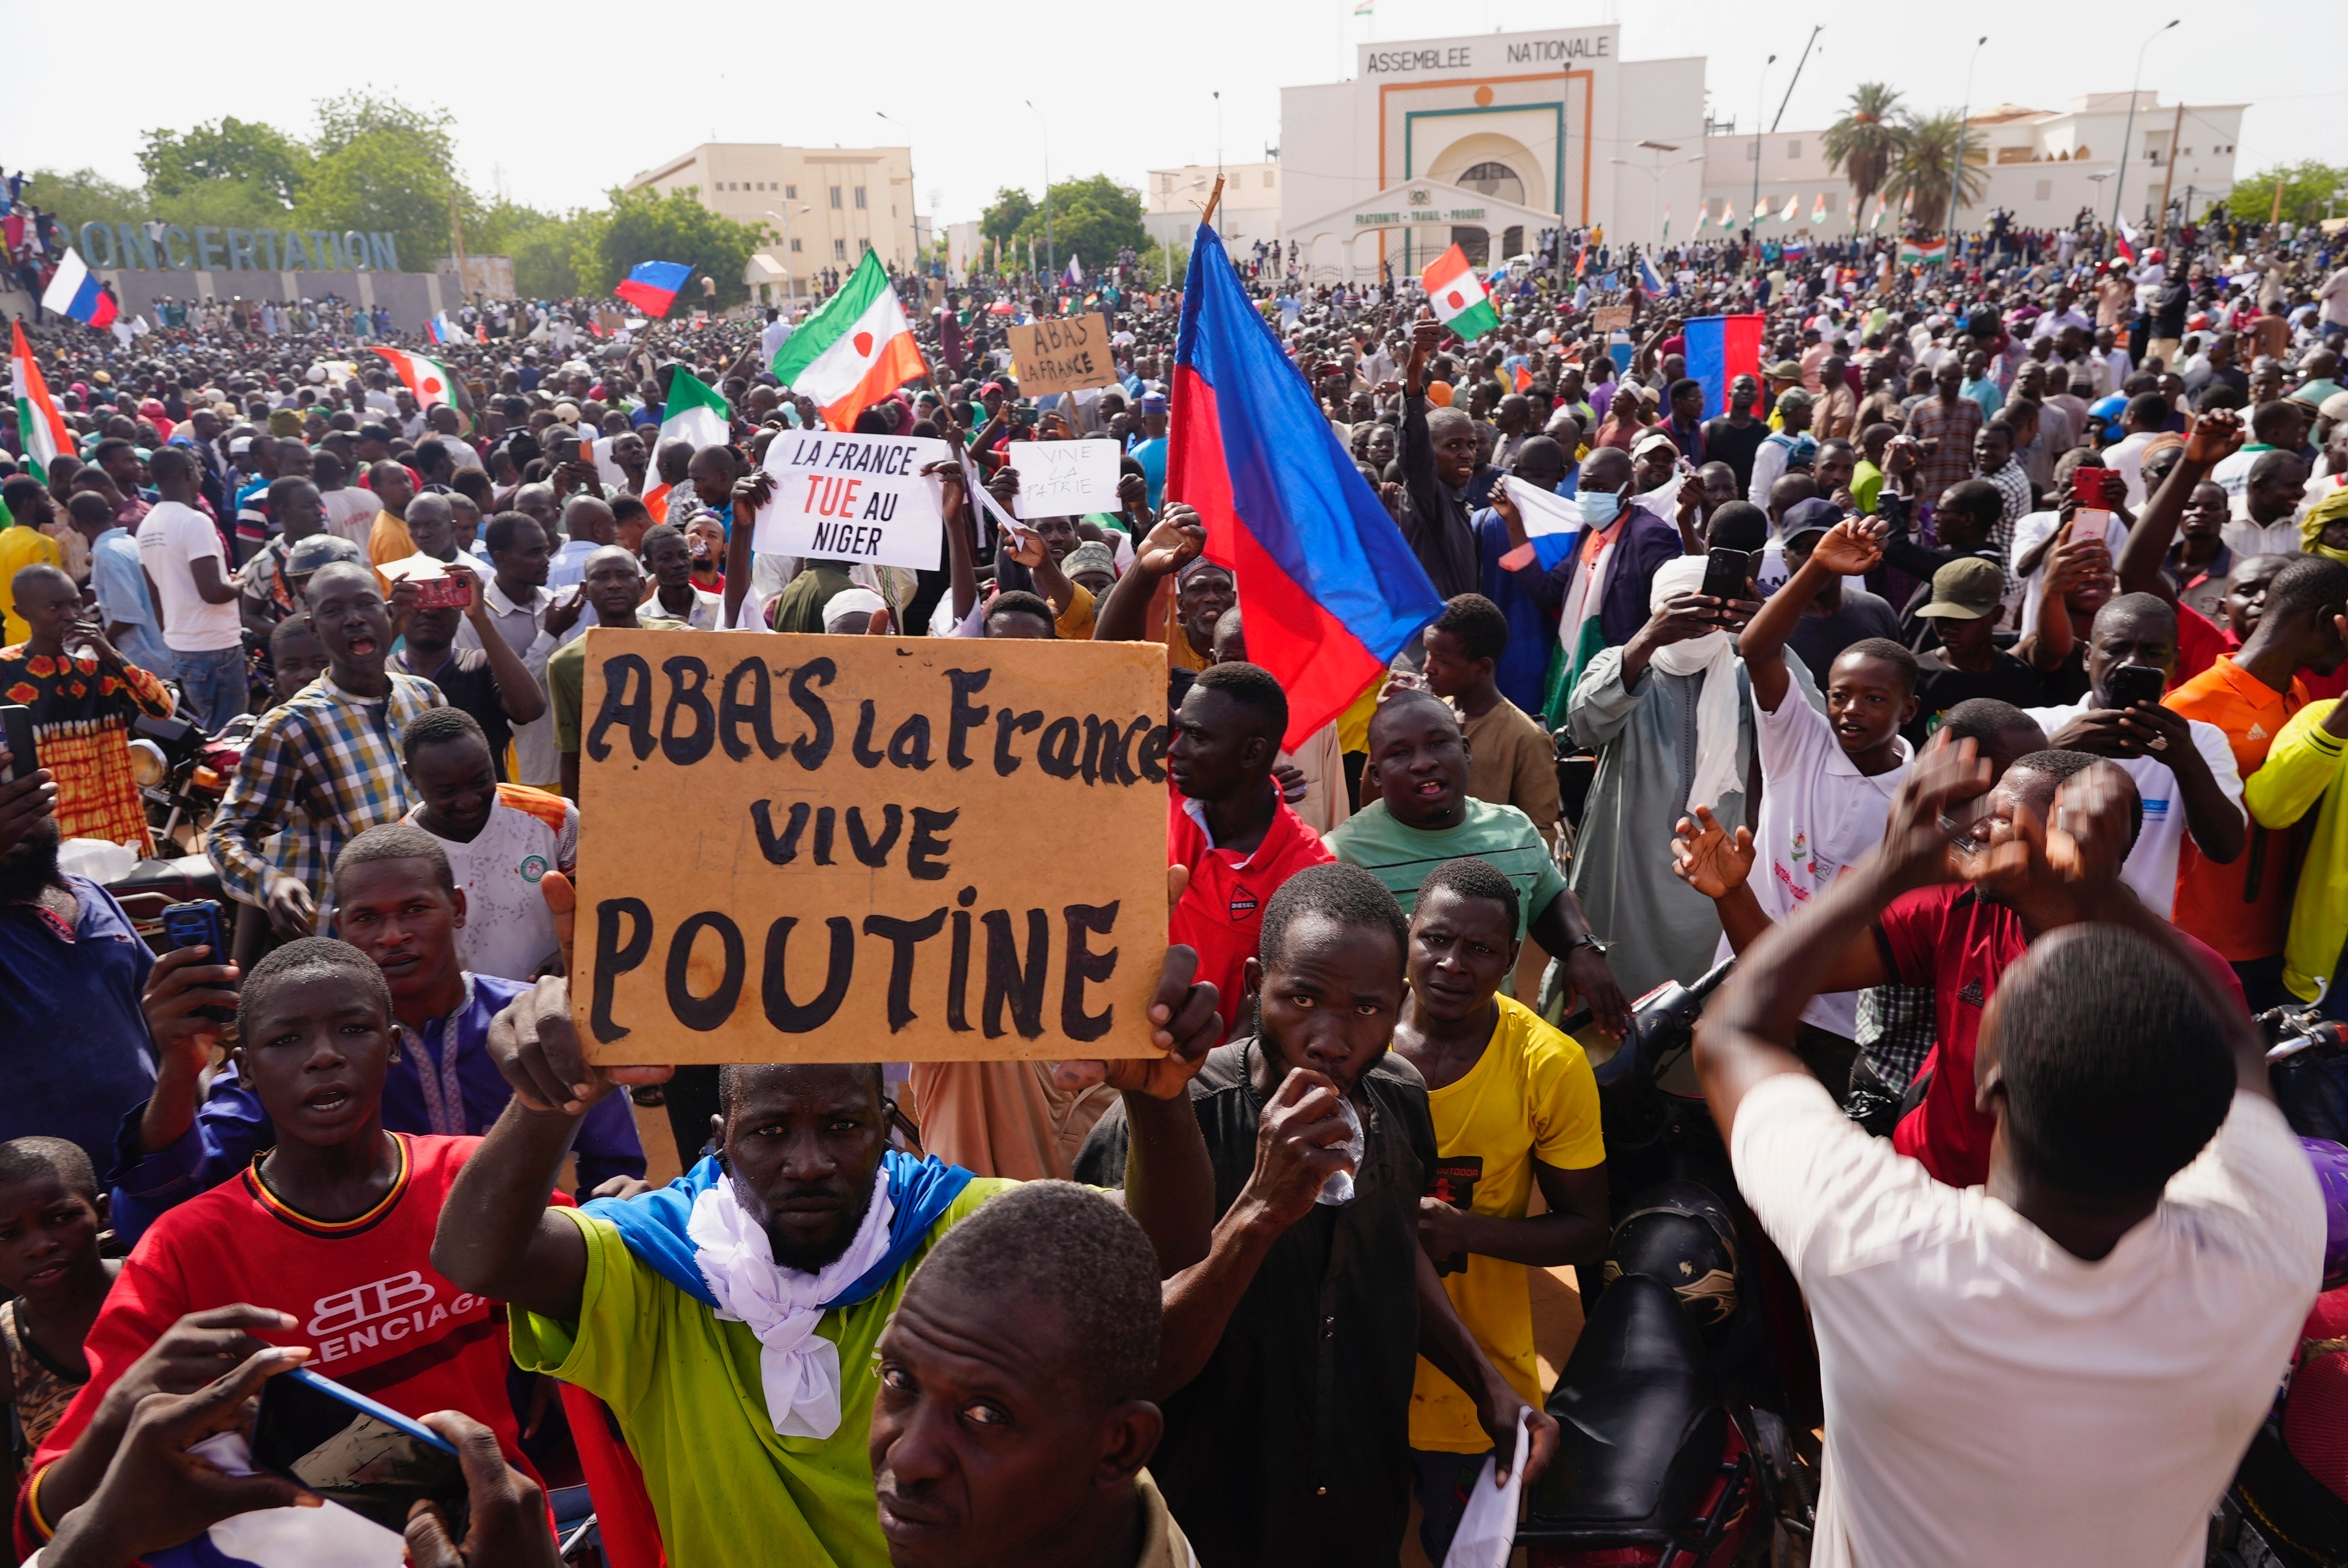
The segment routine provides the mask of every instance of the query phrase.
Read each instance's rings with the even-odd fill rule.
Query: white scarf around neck
[[[1705,677],[1696,705],[1696,753],[1686,800],[1690,813],[1698,804],[1718,810],[1725,793],[1743,793],[1746,784],[1738,761],[1743,701],[1736,651],[1725,630],[1715,630],[1655,650],[1650,663],[1664,673],[1680,676],[1702,674]],[[1651,612],[1673,596],[1699,590],[1704,572],[1705,557],[1683,555],[1659,567],[1651,584]]]
[[[759,1341],[762,1389],[773,1429],[779,1436],[829,1439],[838,1430],[842,1418],[840,1369],[837,1346],[817,1333],[824,1305],[865,1274],[888,1251],[893,1209],[885,1165],[875,1173],[875,1190],[856,1235],[841,1255],[813,1275],[778,1265],[765,1227],[744,1209],[730,1174],[695,1197],[686,1232],[695,1246],[695,1261],[716,1300],[718,1318],[747,1323]]]

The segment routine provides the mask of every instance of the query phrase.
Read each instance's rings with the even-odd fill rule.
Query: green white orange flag
[[[1498,319],[1488,300],[1486,290],[1458,244],[1454,244],[1423,271],[1421,280],[1437,319],[1464,342],[1471,342],[1498,326]]]
[[[730,433],[730,413],[723,397],[680,365],[674,370],[663,412],[658,440],[685,439],[697,450],[708,446],[727,445]]]
[[[386,359],[414,395],[419,407],[427,408],[437,404],[453,404],[453,380],[445,364],[404,351],[377,346],[369,351]]]
[[[24,456],[32,477],[46,485],[51,465],[57,453],[73,451],[73,444],[28,346],[20,320],[12,320],[12,377],[14,399]]]
[[[860,413],[910,381],[930,374],[909,323],[876,253],[868,251],[839,291],[793,333],[775,355],[770,368],[779,383],[815,400],[831,429],[847,429]]]

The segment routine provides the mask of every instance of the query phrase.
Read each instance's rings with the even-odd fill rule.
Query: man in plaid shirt
[[[417,804],[401,764],[397,738],[409,718],[445,701],[433,682],[385,668],[394,639],[393,614],[371,571],[352,562],[320,568],[308,584],[306,600],[313,629],[329,658],[327,673],[261,718],[204,840],[206,850],[232,897],[264,909],[278,933],[289,938],[311,934],[334,858],[348,840],[370,826],[399,820]],[[395,595],[412,599],[413,584],[401,584]],[[266,846],[270,835],[281,833],[279,845]]]

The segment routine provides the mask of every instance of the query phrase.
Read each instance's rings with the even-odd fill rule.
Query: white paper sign
[[[1009,444],[1010,465],[1020,475],[1014,512],[1021,519],[1117,511],[1120,448],[1113,439],[1084,439],[1068,441],[1021,441]]]
[[[774,481],[773,499],[755,518],[753,542],[757,553],[928,569],[939,568],[942,559],[942,484],[922,476],[922,468],[953,455],[942,439],[787,430],[769,444],[764,466]]]

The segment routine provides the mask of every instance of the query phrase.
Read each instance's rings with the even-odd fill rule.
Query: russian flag
[[[633,266],[627,278],[615,287],[614,294],[642,309],[648,316],[657,319],[664,316],[692,274],[691,266],[683,263],[649,261]]]
[[[2120,256],[2133,265],[2139,261],[2136,245],[2137,232],[2123,216],[2118,219],[2116,232],[2114,239],[2115,249]]]
[[[1248,618],[1250,654],[1281,681],[1289,700],[1288,746],[1298,745],[1352,703],[1444,605],[1422,566],[1316,405],[1313,394],[1250,299],[1215,231],[1203,222],[1196,231],[1185,284],[1176,359],[1166,494],[1198,509],[1207,528],[1206,556],[1231,569]]]
[[[1535,559],[1544,569],[1553,568],[1573,552],[1579,544],[1582,524],[1577,500],[1534,486],[1513,476],[1504,476],[1502,483],[1518,509],[1519,519]],[[1501,564],[1513,567],[1523,564],[1504,555]]]
[[[41,300],[44,307],[102,330],[111,324],[118,312],[114,297],[102,289],[99,279],[90,271],[76,249],[68,247]]]
[[[1736,375],[1748,374],[1759,379],[1764,318],[1760,313],[1730,316],[1696,317],[1685,322],[1684,352],[1687,374],[1704,384],[1706,408],[1715,415],[1726,414],[1728,387]]]

